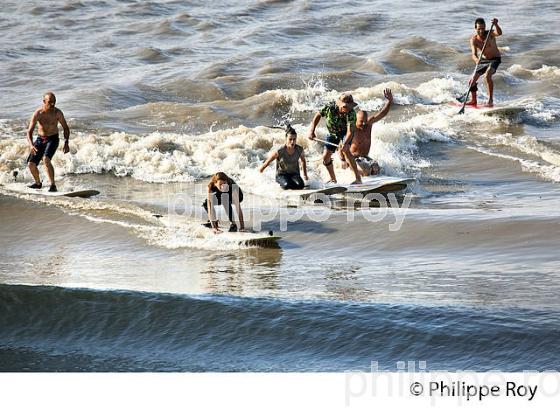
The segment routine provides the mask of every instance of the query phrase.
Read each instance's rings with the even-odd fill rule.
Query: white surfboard
[[[526,110],[524,107],[515,105],[505,104],[498,104],[492,107],[488,107],[483,105],[471,106],[473,105],[466,105],[465,107],[466,111],[478,112],[484,115],[491,116],[506,118],[511,118],[515,117],[520,114]],[[455,101],[448,103],[453,106],[460,107],[464,104]]]
[[[406,189],[415,179],[386,176],[371,176],[362,178],[362,184],[343,184],[331,185],[327,187],[319,189],[287,190],[282,193],[282,198],[289,200],[307,200],[324,195],[334,195],[339,194],[343,195],[350,194],[357,194],[382,193],[397,192]]]
[[[3,186],[10,191],[26,194],[39,195],[46,196],[59,197],[63,196],[68,197],[73,197],[88,198],[97,195],[101,192],[91,189],[78,190],[74,190],[53,192],[48,192],[49,187],[45,186],[40,189],[36,189],[28,188],[25,184],[21,183],[12,183]]]
[[[240,243],[249,245],[264,246],[273,245],[277,243],[277,241],[281,239],[281,237],[276,235],[265,232],[225,232],[218,234],[220,239],[225,239],[232,242]]]
[[[295,199],[295,200],[299,199],[306,200],[315,195],[320,195],[318,194],[327,195],[332,195],[342,193],[346,191],[346,186],[342,185],[337,185],[333,184],[322,188],[316,189],[287,190],[286,190],[281,193],[281,199]]]
[[[386,176],[370,176],[362,178],[362,184],[348,185],[344,194],[357,194],[382,193],[397,192],[405,189],[414,182],[415,179]]]
[[[218,233],[214,233],[212,229],[204,227],[201,228],[203,229],[197,230],[197,236],[205,239],[214,238],[218,241],[223,241],[241,244],[259,246],[274,246],[282,238],[271,231],[249,232],[234,232],[222,231]]]
[[[217,248],[222,243],[230,243],[257,246],[266,247],[277,247],[277,241],[282,238],[271,231],[262,231],[256,232],[252,231],[240,232],[228,232],[229,222],[219,221],[220,230],[217,234],[212,229],[200,224],[190,221],[185,224],[183,229],[188,230],[189,234],[199,239],[214,241]],[[161,214],[152,214],[159,222],[165,226],[181,226],[185,221],[179,221],[178,225],[170,219],[169,215]]]

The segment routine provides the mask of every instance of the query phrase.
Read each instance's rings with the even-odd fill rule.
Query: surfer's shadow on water
[[[206,258],[206,266],[199,272],[205,285],[205,291],[215,294],[236,294],[243,295],[245,291],[257,288],[271,290],[276,290],[279,286],[279,269],[281,264],[282,254],[281,250],[271,249],[264,249],[255,248],[244,250],[240,252],[218,255],[211,255]],[[256,266],[262,269],[255,269]]]

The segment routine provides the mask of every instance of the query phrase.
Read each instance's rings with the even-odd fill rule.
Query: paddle
[[[338,145],[328,141],[317,138],[316,138],[312,141],[317,141],[327,145],[330,145],[337,148],[340,146]],[[280,129],[284,130],[286,129],[284,125],[284,127],[278,126],[268,126],[268,128],[276,129]]]
[[[317,138],[315,138],[314,141],[317,141],[323,143],[327,145],[330,145],[334,147],[339,147],[339,145],[332,143],[328,141]],[[280,129],[285,130],[285,127],[275,126],[268,126],[268,128],[276,129]]]
[[[462,107],[458,113],[459,114],[464,114],[469,95],[471,90],[472,82],[475,76],[483,54],[489,38],[493,30],[494,23],[492,23],[482,47],[481,51],[480,56],[473,72],[470,83],[469,82],[469,87],[466,93],[464,94],[465,96]]]
[[[330,145],[337,148],[340,146],[338,145],[328,141],[317,138],[314,139],[314,140],[325,144],[328,145]]]

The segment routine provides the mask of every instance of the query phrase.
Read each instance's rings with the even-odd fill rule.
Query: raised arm
[[[70,130],[63,113],[61,110],[57,110],[57,118],[59,122],[63,128],[64,136],[64,141],[65,139],[63,151],[65,153],[69,152],[69,147],[68,143],[69,143]]]
[[[384,118],[388,113],[389,112],[392,105],[393,101],[392,91],[389,89],[385,89],[384,92],[384,96],[386,99],[386,101],[384,105],[381,110],[380,110],[375,114],[368,118],[368,125],[370,125]]]
[[[278,151],[276,150],[272,153],[271,153],[267,160],[264,163],[259,170],[260,173],[263,173],[264,171],[270,164],[271,163],[278,158]]]
[[[308,137],[309,139],[313,140],[316,138],[315,131],[316,128],[320,121],[321,117],[321,113],[319,112],[317,112],[314,116],[311,122]]]
[[[498,23],[498,19],[496,18],[495,17],[492,21],[496,29],[494,36],[497,37],[502,35],[502,30]]]

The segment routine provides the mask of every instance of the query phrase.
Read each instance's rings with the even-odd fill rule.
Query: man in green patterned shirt
[[[330,176],[330,183],[337,183],[332,160],[332,154],[336,151],[337,147],[341,149],[341,157],[349,164],[355,175],[355,180],[352,184],[360,184],[362,181],[354,158],[350,152],[350,145],[352,141],[353,134],[356,121],[356,113],[353,108],[357,105],[350,94],[343,94],[338,99],[327,104],[320,111],[316,113],[310,125],[309,139],[314,140],[316,137],[315,130],[322,116],[325,118],[327,129],[329,133],[327,137],[323,157],[323,163],[326,167]]]

